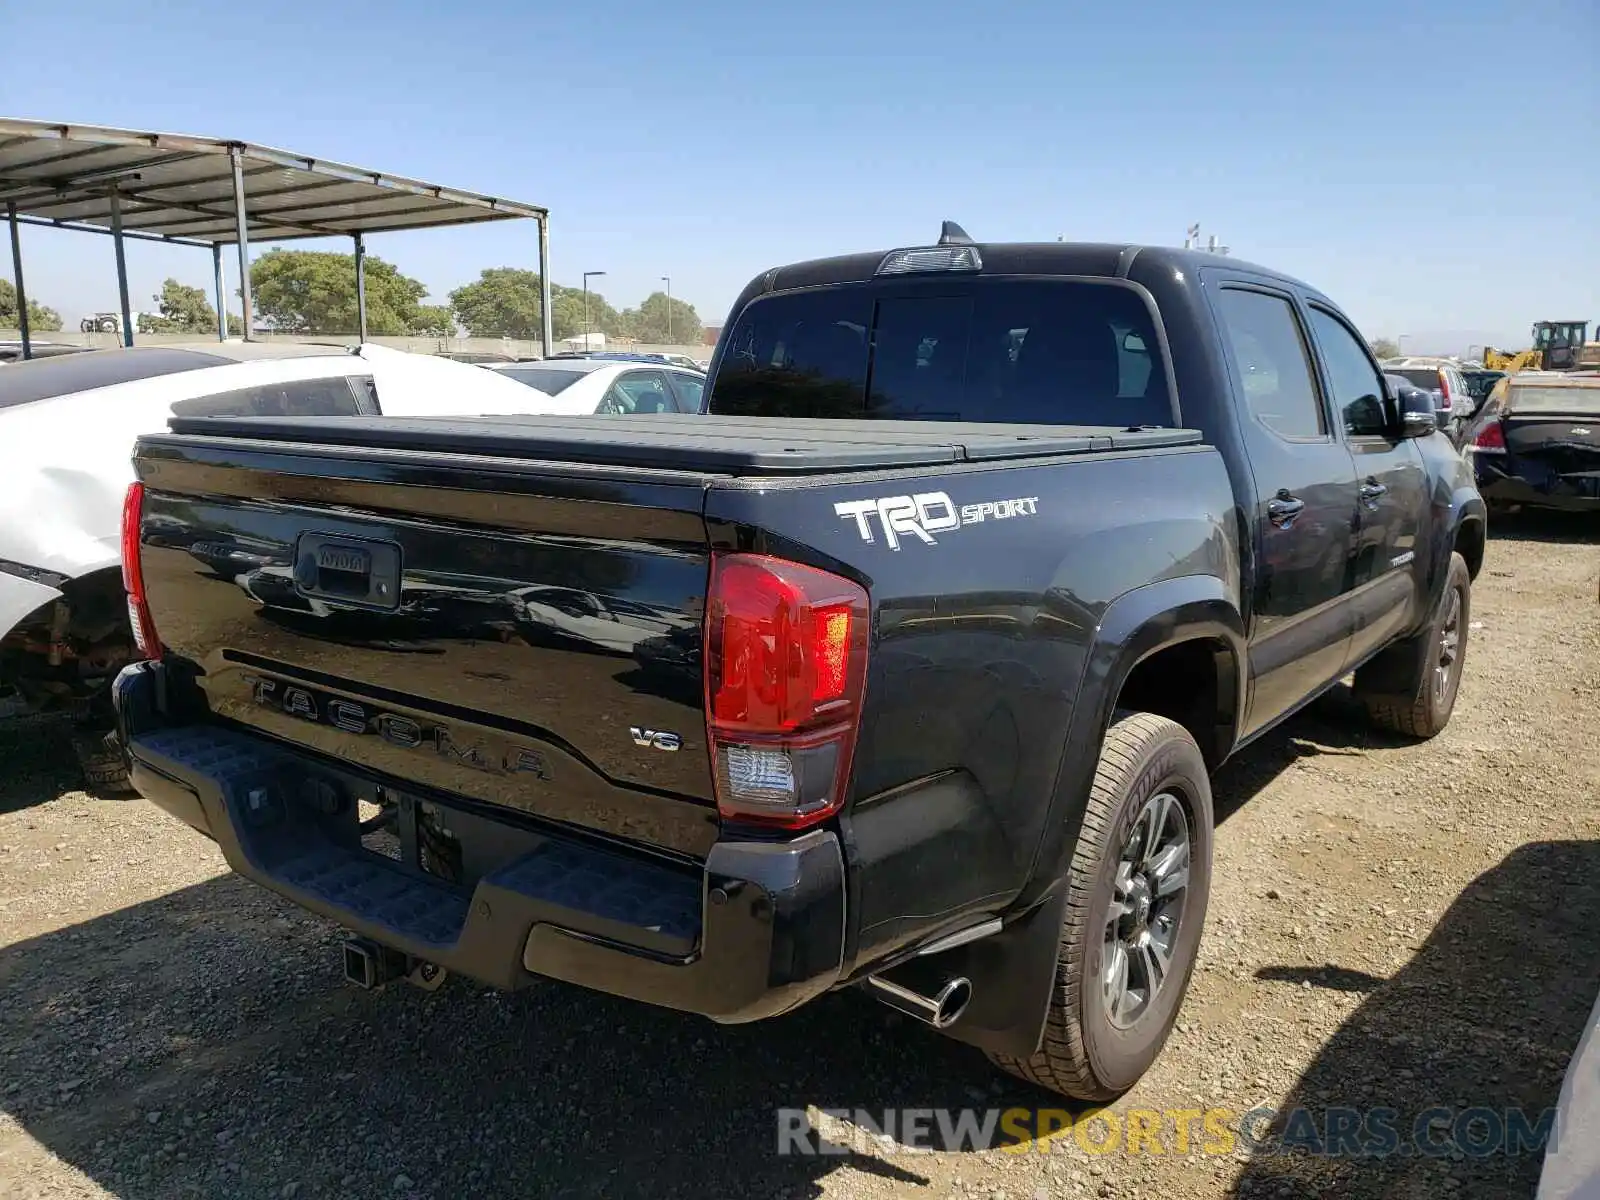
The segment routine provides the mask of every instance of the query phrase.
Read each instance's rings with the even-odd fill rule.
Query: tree
[[[159,314],[140,314],[138,333],[186,333],[213,334],[217,328],[217,316],[203,289],[182,284],[170,276],[164,283],[161,292],[153,297],[159,309]],[[242,331],[242,322],[231,314],[228,317],[228,330],[231,335],[239,335]]]
[[[558,340],[581,335],[585,330],[585,315],[587,311],[588,330],[604,333],[609,339],[627,334],[622,315],[607,302],[599,292],[589,290],[585,299],[585,290],[552,283],[552,303],[554,334]]]
[[[0,329],[20,329],[19,312],[15,286],[8,280],[0,279]],[[62,319],[57,311],[29,300],[28,313],[30,333],[54,332],[62,330]]]
[[[359,327],[354,255],[329,252],[274,249],[258,258],[251,266],[251,284],[257,314],[276,330],[295,333],[355,333]],[[443,307],[421,305],[427,286],[400,273],[391,263],[370,254],[365,258],[365,272],[368,334],[389,335],[438,335]]]
[[[534,341],[542,335],[540,276],[535,272],[518,268],[503,267],[483,269],[478,280],[450,292],[451,308],[472,337],[509,337]],[[552,283],[552,332],[558,340],[580,335],[584,329],[585,297],[583,289]],[[599,293],[591,290],[587,296],[589,328],[613,337],[624,332],[624,319]]]
[[[415,334],[436,337],[454,337],[456,330],[456,323],[451,307],[447,305],[418,305],[411,332]]]
[[[456,317],[472,337],[509,337],[521,339],[537,339],[541,333],[540,285],[538,273],[516,268],[484,268],[478,281],[461,286],[449,293],[449,301]]]
[[[648,296],[638,309],[624,311],[621,316],[628,333],[642,343],[658,345],[698,345],[702,336],[702,324],[693,306],[679,299],[669,299],[664,292],[658,291]]]
[[[1400,356],[1400,349],[1396,342],[1388,338],[1381,337],[1370,340],[1369,345],[1375,357],[1381,360]]]

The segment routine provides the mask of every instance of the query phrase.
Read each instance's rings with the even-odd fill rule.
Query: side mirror
[[[1437,432],[1440,427],[1433,403],[1427,392],[1407,390],[1399,398],[1400,427],[1398,431],[1400,438],[1416,438],[1425,437]]]

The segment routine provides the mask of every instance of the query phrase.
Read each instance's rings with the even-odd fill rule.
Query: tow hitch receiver
[[[346,938],[343,948],[344,973],[347,981],[367,990],[373,990],[408,973],[407,957],[399,952],[362,937]]]
[[[344,975],[347,981],[366,990],[374,990],[397,979],[402,979],[426,991],[436,990],[445,980],[447,972],[436,964],[412,957],[363,937],[349,936],[343,944]]]

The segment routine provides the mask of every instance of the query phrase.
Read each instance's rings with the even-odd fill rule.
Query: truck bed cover
[[[1046,458],[1124,450],[1153,450],[1197,444],[1201,433],[1184,429],[1016,425],[890,420],[842,420],[653,414],[646,416],[567,416],[487,417],[470,419],[357,417],[178,417],[169,422],[173,434],[392,450],[418,451],[655,468],[742,476],[797,475],[998,460]]]

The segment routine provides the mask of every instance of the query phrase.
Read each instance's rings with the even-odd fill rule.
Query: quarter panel
[[[1087,658],[1103,616],[1119,596],[1153,582],[1193,575],[1212,576],[1215,589],[1233,596],[1239,569],[1232,494],[1220,457],[1208,448],[1145,455],[1115,454],[1033,465],[825,479],[793,486],[712,487],[706,515],[714,545],[806,557],[819,566],[855,577],[871,591],[874,624],[865,708],[845,825],[858,864],[893,864],[911,829],[936,824],[942,849],[926,858],[925,874],[898,874],[851,898],[862,959],[881,954],[966,909],[1001,907],[1021,890],[1033,867],[1051,811],[1064,746]],[[931,497],[922,510],[938,519],[952,513],[984,517],[927,534],[886,535],[882,521],[896,497]],[[1009,501],[1028,502],[1008,517],[981,508]]]

